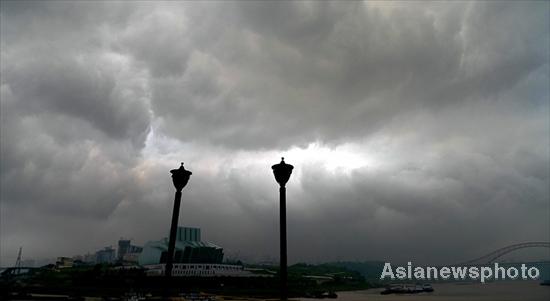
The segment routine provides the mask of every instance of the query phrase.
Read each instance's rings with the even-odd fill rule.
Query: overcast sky
[[[550,240],[550,142],[549,103],[550,3],[546,1],[412,2],[229,2],[109,2],[1,1],[1,159],[0,266],[13,265],[20,245],[25,258],[68,256],[96,251],[126,236],[139,245],[168,236],[174,191],[169,171],[182,163],[194,173],[183,193],[180,225],[202,227],[202,237],[223,247],[227,255],[253,261],[278,259],[278,188],[270,168],[284,156],[295,168],[287,187],[289,261],[380,260],[449,263],[470,259],[512,243]]]

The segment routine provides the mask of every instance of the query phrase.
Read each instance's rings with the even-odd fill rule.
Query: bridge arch
[[[525,243],[520,243],[507,246],[499,249],[480,257],[467,261],[457,264],[457,266],[472,265],[480,265],[493,263],[497,259],[507,254],[520,249],[529,248],[535,248],[541,247],[546,248],[550,248],[550,242],[523,242]]]

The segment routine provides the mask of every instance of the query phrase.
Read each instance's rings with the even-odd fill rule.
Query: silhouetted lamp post
[[[287,249],[286,226],[286,188],[285,186],[289,179],[292,172],[293,166],[284,162],[284,158],[283,157],[280,163],[272,166],[273,172],[276,180],[280,186],[280,259],[281,300],[286,300],[288,295],[287,286]]]
[[[180,208],[181,198],[181,192],[188,182],[192,172],[185,169],[182,162],[180,168],[171,170],[173,183],[176,189],[173,212],[171,224],[169,242],[165,274],[167,278],[170,277],[172,272],[173,263],[175,248],[175,242],[176,238],[178,221]]]

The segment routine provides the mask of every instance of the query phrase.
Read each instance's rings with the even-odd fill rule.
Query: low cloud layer
[[[452,264],[516,242],[550,240],[549,167],[550,163],[549,80],[549,2],[531,2],[315,2],[54,2],[1,2],[1,159],[0,266],[10,265],[21,245],[27,258],[67,256],[94,251],[125,236],[139,244],[167,235],[174,190],[168,172],[182,161],[194,173],[183,197],[181,224],[202,227],[204,237],[224,247],[228,255],[252,261],[278,260],[278,189],[269,168],[283,156],[296,167],[288,186],[289,261],[309,261],[381,259]]]

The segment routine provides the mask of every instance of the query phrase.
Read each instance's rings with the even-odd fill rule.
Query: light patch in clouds
[[[194,166],[201,172],[211,175],[223,172],[225,169],[240,170],[245,173],[247,168],[251,170],[257,169],[261,170],[271,166],[269,162],[277,164],[282,156],[287,158],[287,163],[299,166],[315,165],[327,172],[334,174],[351,174],[354,170],[366,167],[370,169],[381,168],[386,160],[381,153],[376,153],[379,146],[372,144],[347,143],[340,145],[324,145],[319,142],[313,142],[304,147],[292,147],[286,150],[252,151],[243,150],[235,152],[224,148],[203,145],[185,144],[178,140],[158,133],[153,129],[146,140],[146,145],[143,150],[144,164],[161,164],[169,167],[182,158],[189,158],[190,163],[186,163],[185,167]],[[296,168],[293,173],[293,178],[300,178],[302,174],[300,168]],[[229,157],[223,153],[232,153]],[[197,156],[190,156],[192,154]]]

